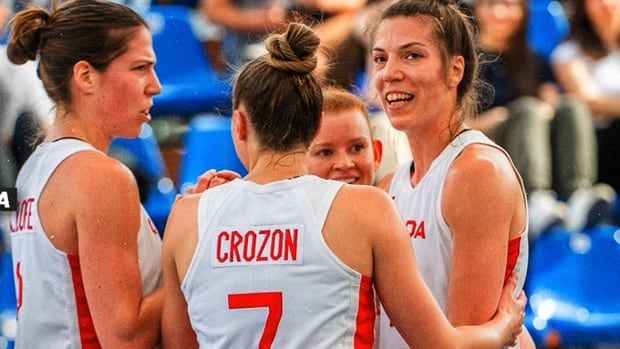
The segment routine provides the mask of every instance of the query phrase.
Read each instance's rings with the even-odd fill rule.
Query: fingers
[[[218,178],[223,178],[229,181],[240,178],[242,177],[236,172],[229,170],[220,170],[222,171],[218,171],[216,174]]]

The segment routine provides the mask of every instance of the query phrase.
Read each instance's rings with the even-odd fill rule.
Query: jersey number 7
[[[257,308],[264,307],[268,308],[268,313],[262,335],[259,342],[258,349],[269,349],[274,341],[277,329],[282,316],[282,292],[263,292],[259,293],[231,294],[228,295],[228,305],[229,309],[251,308]]]

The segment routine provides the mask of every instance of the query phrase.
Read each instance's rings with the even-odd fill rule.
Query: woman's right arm
[[[373,262],[373,277],[378,295],[390,319],[410,346],[424,348],[496,348],[513,343],[521,329],[523,321],[524,295],[517,300],[511,295],[516,283],[513,277],[503,289],[498,309],[493,319],[481,326],[470,326],[454,328],[448,321],[427,287],[417,267],[414,254],[405,228],[393,202],[386,194],[373,190],[372,193],[367,192],[358,198],[349,198],[367,205],[356,218],[365,217],[352,224],[369,233]]]
[[[137,186],[131,172],[116,160],[91,152],[84,152],[80,158],[80,166],[71,190],[75,190],[75,199],[74,212],[78,243],[78,254],[85,293],[96,333],[101,345],[106,348],[130,347],[135,348],[152,348],[160,341],[160,323],[163,300],[163,291],[160,287],[150,294],[143,297],[141,276],[139,267],[137,233],[140,227],[141,211]]]

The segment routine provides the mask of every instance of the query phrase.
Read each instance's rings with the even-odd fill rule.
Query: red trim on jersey
[[[521,236],[513,239],[509,241],[508,249],[508,253],[505,274],[504,283],[513,272],[520,254]]]
[[[372,348],[374,341],[375,301],[374,292],[372,284],[372,279],[363,275],[360,282],[359,295],[359,299],[358,310],[356,320],[356,330],[355,330],[353,346],[355,349],[364,348]]]
[[[83,284],[79,259],[77,255],[68,255],[68,258],[71,270],[75,299],[80,337],[81,344],[83,349],[101,349],[94,327],[88,306]]]

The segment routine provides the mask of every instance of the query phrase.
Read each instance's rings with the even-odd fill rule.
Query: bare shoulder
[[[183,197],[174,204],[171,210],[164,235],[164,245],[174,245],[180,243],[184,238],[188,237],[188,230],[197,230],[197,211],[201,195],[202,194],[191,194]]]
[[[458,186],[463,186],[463,182],[475,186],[492,186],[507,187],[518,186],[518,183],[514,168],[506,154],[496,147],[480,144],[473,144],[466,147],[463,151],[453,162],[448,172],[446,183],[446,187],[452,183]]]

